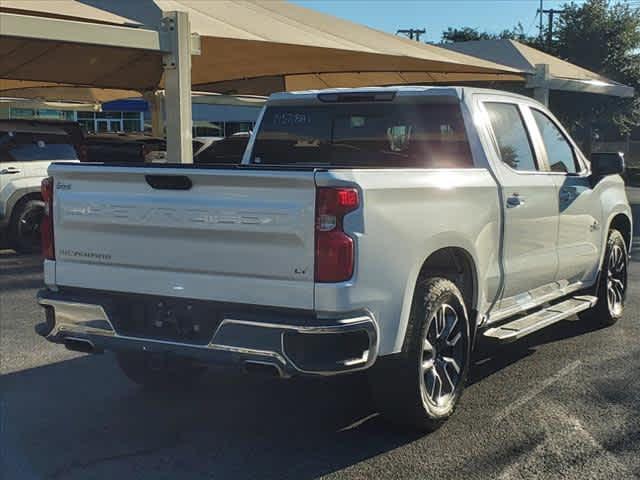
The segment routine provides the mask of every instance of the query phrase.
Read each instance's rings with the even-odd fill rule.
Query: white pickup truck
[[[43,230],[45,289],[38,294],[47,318],[36,330],[47,339],[87,353],[114,350],[125,375],[146,386],[194,381],[209,363],[226,363],[281,376],[338,374],[368,369],[372,391],[383,413],[394,419],[429,431],[451,416],[463,388],[476,338],[508,343],[578,313],[582,320],[611,324],[622,314],[625,299],[632,219],[622,180],[623,160],[619,154],[596,154],[589,162],[550,112],[530,98],[497,91],[449,87],[392,87],[275,94],[269,99],[239,166],[52,164],[42,190],[47,209]]]

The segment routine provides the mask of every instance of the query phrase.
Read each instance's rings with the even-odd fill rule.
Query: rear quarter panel
[[[441,248],[458,247],[467,251],[474,261],[476,269],[476,309],[484,312],[494,299],[500,286],[499,255],[500,221],[500,205],[495,181],[486,169],[442,170],[413,169],[383,170],[338,170],[316,173],[317,186],[355,185],[361,191],[361,208],[345,217],[345,229],[356,241],[356,265],[352,280],[341,284],[315,284],[315,306],[320,315],[360,308],[369,309],[376,319],[380,332],[380,354],[384,355],[401,351],[415,286],[421,267],[430,255]]]

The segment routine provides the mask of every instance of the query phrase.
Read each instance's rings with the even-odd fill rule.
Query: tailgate
[[[93,165],[52,165],[49,171],[55,180],[54,211],[56,261],[55,272],[56,284],[86,288],[306,309],[313,309],[314,273],[314,220],[315,188],[313,171],[297,171],[184,168],[125,167]],[[193,186],[188,189],[175,189],[186,176]]]

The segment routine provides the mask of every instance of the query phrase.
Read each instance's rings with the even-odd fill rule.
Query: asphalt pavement
[[[507,348],[484,347],[475,359],[469,383],[455,416],[442,428],[429,436],[395,430],[380,419],[370,401],[363,375],[322,379],[286,381],[245,376],[240,373],[212,370],[198,389],[168,394],[146,393],[121,375],[111,354],[93,356],[69,352],[36,336],[32,328],[43,316],[34,298],[42,283],[40,258],[0,251],[0,479],[250,479],[374,478],[457,479],[640,479],[640,213],[640,189],[628,191],[636,220],[637,247],[630,269],[630,289],[624,318],[612,327],[598,330],[576,320],[562,322]]]

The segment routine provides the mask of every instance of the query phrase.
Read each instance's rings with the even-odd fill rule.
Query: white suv
[[[40,222],[44,205],[40,195],[41,180],[47,176],[47,169],[52,161],[79,161],[75,146],[79,144],[79,130],[76,123],[27,120],[0,120],[0,232],[8,241],[11,248],[24,253],[38,251],[40,242]]]

